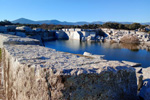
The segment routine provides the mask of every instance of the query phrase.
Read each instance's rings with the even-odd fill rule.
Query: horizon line
[[[5,20],[0,20],[1,21],[7,20],[11,22],[19,19],[25,19],[33,21],[44,21],[48,20],[46,21],[55,20],[62,22],[74,22],[72,23],[81,22],[86,22],[90,23],[95,22],[106,22],[104,23],[109,22],[117,22],[115,23],[119,22],[123,22],[136,23],[150,23],[150,21],[144,22],[140,22],[136,21],[138,22],[132,21],[109,21],[111,20],[107,21],[99,21],[101,20],[93,21],[66,21],[62,20],[64,21],[57,19],[48,19],[36,20],[22,17],[20,18],[18,18],[13,20],[3,19]]]

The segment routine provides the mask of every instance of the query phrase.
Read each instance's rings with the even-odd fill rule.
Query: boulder
[[[94,58],[101,59],[105,56],[103,55],[92,55],[92,54],[88,52],[84,52],[84,54],[82,55],[93,57]]]
[[[92,54],[88,52],[84,52],[83,55],[87,56],[91,56]]]

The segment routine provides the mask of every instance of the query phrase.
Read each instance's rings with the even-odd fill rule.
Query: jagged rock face
[[[5,79],[4,83],[6,96],[6,100],[136,100],[137,94],[137,83],[135,69],[125,64],[118,61],[109,61],[101,59],[90,59],[83,57],[75,56],[77,55],[68,54],[51,49],[35,45],[4,45],[2,56],[3,63],[4,69],[4,79]]]
[[[140,42],[137,36],[135,35],[124,35],[120,40],[121,43],[132,43],[139,44]]]

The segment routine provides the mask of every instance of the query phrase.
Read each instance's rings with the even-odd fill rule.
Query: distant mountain
[[[65,21],[63,22],[56,20],[47,20],[35,21],[24,18],[20,18],[18,19],[10,22],[15,23],[28,24],[48,24],[61,25],[80,25],[89,24],[91,23],[85,22],[69,22]]]
[[[104,24],[105,22],[100,21],[90,22],[86,22],[82,21],[80,22],[69,22],[65,21],[51,20],[47,20],[35,21],[24,18],[20,18],[18,19],[17,19],[13,21],[10,22],[14,23],[29,24],[47,24],[62,25],[77,25],[92,24]],[[127,24],[131,24],[134,22],[116,22],[117,23]],[[140,23],[144,25],[145,24],[146,24],[150,25],[150,22],[146,22],[148,23]],[[115,21],[109,21],[111,22],[115,22]]]
[[[61,24],[61,22],[57,20],[44,20],[40,21],[35,21],[39,24]]]
[[[150,22],[146,22],[148,23],[140,23],[143,25],[150,25]]]
[[[27,24],[37,24],[36,21],[33,21],[28,19],[22,18],[18,18],[20,19],[17,19],[13,21],[12,22],[12,23],[16,23]]]

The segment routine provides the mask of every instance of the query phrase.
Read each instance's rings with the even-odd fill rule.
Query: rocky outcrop
[[[136,100],[137,94],[137,89],[136,76],[135,69],[125,64],[118,61],[108,61],[101,59],[91,59],[61,52],[56,51],[56,50],[36,45],[21,45],[21,42],[20,45],[13,44],[4,44],[3,49],[2,57],[4,69],[4,79],[5,79],[4,83],[6,96],[6,100],[105,100]]]

